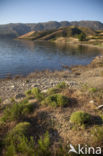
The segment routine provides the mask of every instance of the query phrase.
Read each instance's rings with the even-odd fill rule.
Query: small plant
[[[29,90],[25,92],[25,94],[27,97],[31,95],[33,93],[31,92],[33,91]]]
[[[47,132],[45,133],[43,139],[41,136],[40,139],[38,141],[38,146],[39,144],[38,151],[38,155],[46,155],[44,156],[48,155],[49,156],[50,152],[49,150],[50,140],[49,133]]]
[[[78,112],[73,112],[70,118],[70,122],[76,125],[84,125],[89,123],[91,119],[91,115],[82,111],[76,111]]]
[[[33,137],[29,137],[31,138],[29,139],[24,135],[26,135],[28,130],[30,127],[30,123],[26,122],[24,122],[17,124],[16,127],[13,128],[8,134],[5,140],[6,144],[6,155],[8,156],[12,156],[14,154],[16,155],[18,153],[22,153],[24,155],[33,155],[34,151],[34,141]]]
[[[79,41],[85,41],[86,39],[86,35],[84,33],[80,33],[78,36]]]
[[[58,84],[57,83],[56,88],[61,89],[63,89],[67,87],[66,83],[64,82],[62,82]]]
[[[97,91],[97,88],[89,88],[89,92],[94,93]]]
[[[35,142],[33,137],[28,138],[24,135],[26,134],[29,127],[30,126],[29,123],[25,122],[26,123],[21,123],[17,125],[14,129],[10,131],[5,141],[6,141],[6,156],[10,156],[19,155],[17,154],[28,156],[28,155],[32,156],[36,155],[39,156],[43,155],[48,156],[50,155],[49,145],[50,147],[50,139],[49,134],[47,131],[44,135],[44,137],[40,137],[39,141],[38,139],[38,143],[35,148]]]
[[[9,144],[13,143],[13,145],[16,141],[17,142],[18,137],[24,135],[28,134],[27,133],[28,128],[30,128],[30,123],[28,122],[22,122],[18,124],[10,131],[9,132],[6,137],[5,139],[5,143],[9,145]]]
[[[67,86],[65,82],[62,82],[58,84],[54,87],[49,89],[48,90],[47,94],[49,95],[58,93],[62,91],[63,88],[64,90]]]
[[[12,137],[18,134],[19,135],[26,134],[28,129],[29,127],[30,129],[30,123],[28,122],[22,122],[18,123],[9,133],[8,136],[11,137]],[[10,137],[10,139],[11,139],[11,138]]]
[[[103,141],[103,126],[95,126],[91,129],[91,133],[93,137],[93,141],[97,143],[97,142],[100,143]]]
[[[5,108],[4,113],[2,117],[2,121],[9,121],[18,120],[22,118],[26,115],[33,112],[34,105],[33,104],[29,104],[27,100],[24,100],[19,103],[15,103],[10,106],[12,107],[6,107],[6,110]]]
[[[58,106],[63,107],[65,106],[69,103],[69,99],[67,97],[60,94],[56,94],[49,96],[44,100],[43,99],[42,104],[50,105],[51,106],[56,107],[60,107]]]
[[[40,89],[36,88],[32,88],[32,91],[31,91],[33,95],[34,95],[36,99],[41,101],[41,99],[42,101],[44,97],[43,93],[41,93]]]

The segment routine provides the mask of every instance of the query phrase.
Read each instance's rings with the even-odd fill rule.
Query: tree
[[[80,33],[78,36],[79,41],[85,41],[86,39],[86,35],[84,33]]]

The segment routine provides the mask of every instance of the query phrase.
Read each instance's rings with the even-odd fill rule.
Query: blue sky
[[[103,22],[103,0],[0,0],[0,24],[13,23],[33,23],[51,21],[63,21],[68,20],[66,21],[91,20],[95,20]]]

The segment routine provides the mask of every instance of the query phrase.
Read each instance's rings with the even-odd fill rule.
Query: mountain
[[[24,34],[29,32],[32,31],[39,31],[48,30],[57,29],[63,27],[72,26],[70,25],[79,26],[91,28],[95,30],[103,30],[103,23],[96,21],[71,21],[73,22],[63,21],[59,22],[53,21],[48,21],[50,22],[40,23],[25,23],[27,24],[17,23],[16,24],[14,23],[15,24],[12,23],[4,25],[0,25],[0,37],[8,37],[15,38],[21,35],[25,35]]]
[[[53,41],[61,38],[64,39],[62,38],[66,39],[68,38],[69,39],[71,37],[78,38],[78,35],[83,34],[85,34],[87,36],[94,36],[98,33],[96,31],[90,28],[83,27],[77,26],[79,27],[75,26],[69,26],[67,27],[63,27],[56,29],[49,30],[37,31],[34,32],[34,31],[27,33],[26,34],[19,37],[17,38],[22,39],[37,40],[46,40],[51,41],[51,40]]]

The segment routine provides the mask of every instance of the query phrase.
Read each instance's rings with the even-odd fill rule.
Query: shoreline
[[[86,42],[88,43],[82,43],[87,41],[80,41],[82,42],[78,41],[77,42],[69,41],[64,41],[63,44],[73,45],[76,46],[85,46],[89,47],[98,48],[103,50],[103,44],[102,47],[100,45],[96,45]],[[59,44],[60,44],[61,41],[54,41],[54,43]],[[51,41],[50,40],[50,42],[51,42]],[[76,45],[74,45],[74,44],[75,44]]]
[[[69,88],[77,89],[82,87],[84,84],[88,84],[92,87],[102,87],[102,83],[103,77],[102,79],[103,65],[103,56],[98,56],[88,65],[84,66],[80,65],[81,66],[74,66],[70,68],[71,72],[67,69],[68,70],[57,71],[53,71],[53,72],[48,70],[40,72],[34,72],[26,76],[21,76],[10,78],[0,79],[0,98],[4,101],[3,104],[5,104],[9,103],[11,98],[20,98],[24,97],[24,92],[34,87],[37,87],[41,89],[41,91],[45,92],[48,91],[46,90],[55,86],[59,83],[62,82],[66,82],[64,83],[68,84]]]

